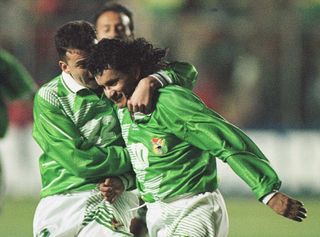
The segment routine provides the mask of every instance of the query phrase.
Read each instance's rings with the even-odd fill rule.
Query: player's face
[[[131,37],[132,33],[129,26],[130,20],[128,16],[122,13],[120,13],[112,11],[108,11],[104,13],[97,19],[96,25],[97,39],[100,40],[104,38],[110,38],[108,39],[118,38],[122,39],[127,37]]]
[[[126,74],[116,70],[112,69],[107,69],[103,71],[102,75],[98,75],[95,77],[98,84],[100,86],[104,89],[104,92],[108,98],[115,102],[119,108],[123,108],[127,105],[127,101],[131,96],[138,82],[138,77],[136,73],[132,73]]]
[[[85,62],[88,53],[82,50],[75,49],[71,49],[67,51],[66,56],[66,62],[63,61],[59,61],[60,66],[63,71],[71,75],[74,80],[81,85],[86,87],[90,89],[94,89],[98,88],[98,86],[92,74],[86,69]]]

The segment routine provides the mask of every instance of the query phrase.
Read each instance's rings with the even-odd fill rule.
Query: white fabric
[[[66,237],[77,236],[81,237],[98,236],[108,236],[112,237],[131,236],[129,233],[130,220],[137,214],[130,209],[138,206],[138,199],[136,195],[130,192],[124,192],[112,206],[111,210],[115,219],[124,225],[116,229],[120,232],[116,232],[94,220],[83,226],[83,222],[88,202],[93,197],[99,197],[98,191],[94,190],[92,191],[88,191],[69,194],[49,196],[42,199],[39,203],[36,210],[33,223],[33,228],[34,236],[46,236],[45,233],[50,233],[49,237]],[[98,213],[91,212],[98,215],[100,214]]]
[[[217,189],[215,192],[200,194],[190,197],[177,200],[169,203],[159,202],[147,204],[148,209],[146,218],[149,235],[151,237],[185,236],[200,237],[227,237],[229,226],[228,217],[226,207],[222,196]]]
[[[82,85],[81,85],[74,80],[70,74],[63,72],[62,73],[62,77],[63,81],[72,92],[75,93],[83,89],[88,89]]]
[[[272,192],[268,194],[262,198],[262,202],[266,205],[267,205],[271,198],[277,193],[279,192],[277,191],[273,191],[275,192]]]

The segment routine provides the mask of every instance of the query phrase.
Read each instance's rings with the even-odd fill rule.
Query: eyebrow
[[[74,64],[77,66],[81,66],[85,65],[86,61],[86,59],[81,59]]]
[[[115,77],[117,78],[113,78],[109,80],[109,81],[105,83],[107,86],[111,85],[115,82],[119,80],[119,77]]]

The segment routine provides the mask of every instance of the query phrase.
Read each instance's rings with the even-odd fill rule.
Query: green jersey
[[[268,160],[259,149],[241,130],[229,123],[216,113],[205,106],[203,102],[189,90],[178,86],[168,86],[159,90],[159,97],[154,112],[148,115],[142,115],[136,114],[132,117],[126,108],[118,110],[118,115],[122,129],[122,133],[131,157],[131,161],[137,178],[137,186],[145,202],[153,202],[159,200],[168,200],[199,193],[216,190],[217,185],[216,157],[227,163],[234,171],[238,175],[248,184],[259,199],[265,195],[280,187],[281,183],[275,172],[270,166]]]
[[[41,196],[44,197],[50,195],[79,191],[89,190],[95,187],[97,183],[107,176],[118,176],[132,171],[132,168],[128,152],[124,147],[124,142],[121,136],[120,125],[113,105],[109,100],[78,84],[74,80],[69,74],[63,73],[39,89],[36,95],[34,103],[34,123],[33,136],[43,151],[39,161],[42,184]],[[173,83],[187,84],[187,81],[194,80],[197,74],[194,68],[182,63],[173,64],[171,69],[164,71],[160,74],[164,80],[169,76]]]
[[[4,50],[0,50],[0,137],[4,137],[8,124],[8,116],[6,107],[5,100],[10,100],[22,98],[32,95],[36,88],[35,83],[32,79],[30,75],[23,65],[15,58],[10,54]]]

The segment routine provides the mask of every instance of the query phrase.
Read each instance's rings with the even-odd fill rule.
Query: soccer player
[[[24,66],[12,55],[6,51],[0,48],[0,138],[4,138],[8,125],[8,113],[7,109],[6,104],[9,100],[22,99],[31,99],[35,92],[37,87],[31,76]],[[3,183],[1,161],[0,164],[0,207],[4,193],[4,185]]]
[[[112,39],[115,38],[123,39],[128,38],[134,38],[134,26],[133,15],[131,11],[127,8],[119,3],[111,2],[107,2],[95,15],[93,21],[95,25],[97,38],[99,40],[106,38]],[[138,213],[138,217],[133,219],[131,226],[131,231],[138,236],[142,235],[141,232],[145,231],[145,209],[140,208]],[[136,99],[140,100],[140,97],[136,98],[136,94],[132,95],[128,104],[129,109],[133,110],[132,103],[135,103]],[[189,85],[190,88],[193,85]]]
[[[105,97],[86,67],[86,59],[91,47],[95,44],[96,39],[94,27],[86,21],[74,21],[66,24],[59,28],[55,36],[55,43],[59,58],[59,63],[62,73],[40,88],[35,97],[34,106],[34,123],[33,136],[43,151],[39,161],[42,182],[41,199],[37,207],[34,218],[34,236],[128,236],[130,221],[134,215],[134,208],[137,204],[137,197],[129,192],[125,192],[115,201],[111,198],[106,203],[96,187],[98,183],[109,176],[108,183],[119,185],[121,189],[129,190],[134,184],[131,174],[132,170],[130,159],[121,135],[119,123],[112,103]],[[143,93],[153,89],[168,81],[180,83],[188,79],[192,81],[197,73],[192,66],[184,63],[180,63],[167,70],[158,72],[141,80],[141,84],[137,88],[136,93],[140,94],[144,101],[152,93]],[[136,104],[132,103],[132,110],[145,112],[148,105],[143,102],[136,100]]]
[[[129,112],[126,106],[128,101],[140,79],[167,66],[164,60],[165,50],[155,48],[145,40],[141,39],[123,41],[112,39],[103,39],[94,48],[89,58],[88,68],[94,74],[98,84],[103,88],[108,98],[114,101],[118,107],[118,115],[122,130],[122,134],[128,148],[134,170],[136,174],[138,188],[142,198],[147,204],[147,224],[150,236],[184,236],[203,237],[214,236],[223,237],[228,235],[228,220],[227,213],[223,199],[218,189],[216,162],[217,157],[228,164],[237,175],[247,183],[258,200],[262,201],[268,205],[277,213],[293,220],[301,222],[306,216],[306,210],[301,202],[291,198],[279,191],[281,182],[265,156],[250,138],[238,128],[228,122],[218,114],[209,108],[190,90],[177,86],[168,86],[159,90],[158,100],[152,113],[146,115]],[[112,185],[102,183],[99,188],[106,197],[112,189]]]
[[[117,3],[109,2],[108,1],[94,17],[94,22],[96,29],[97,39],[100,40],[104,38],[122,38],[120,39],[127,38],[134,38],[133,30],[134,32],[134,25],[133,21],[132,12],[122,5]]]

